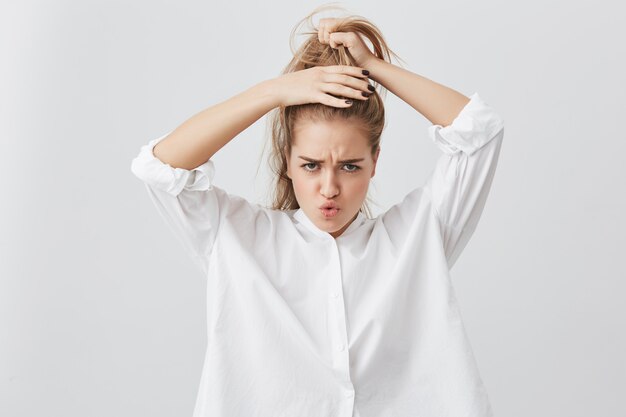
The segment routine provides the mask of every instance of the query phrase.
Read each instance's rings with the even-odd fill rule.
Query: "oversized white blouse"
[[[155,157],[151,149],[168,134],[149,141],[132,161],[131,171],[145,183],[149,196],[166,222],[207,277],[208,343],[193,417],[483,417],[493,415],[489,399],[464,328],[450,278],[450,270],[476,228],[494,176],[504,133],[504,120],[476,93],[449,126],[431,125],[427,133],[442,152],[429,178],[381,215],[370,220],[361,212],[338,239],[316,227],[301,209],[283,211],[266,208],[228,192],[214,184],[214,162],[210,160],[192,170],[171,167]]]

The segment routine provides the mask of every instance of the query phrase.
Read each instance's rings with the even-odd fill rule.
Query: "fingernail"
[[[344,101],[348,104],[352,104],[352,100],[346,100]]]
[[[371,91],[375,91],[375,87],[371,85],[368,85],[368,89]]]
[[[369,75],[369,71],[367,70],[362,70],[362,73],[365,75]]]

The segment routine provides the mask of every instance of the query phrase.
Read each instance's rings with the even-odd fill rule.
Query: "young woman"
[[[390,63],[390,51],[378,29],[366,19],[354,17],[322,19],[279,77],[264,81],[235,96],[198,113],[172,131],[144,145],[132,164],[132,172],[145,183],[152,201],[207,277],[208,343],[194,417],[329,417],[490,416],[492,412],[458,309],[448,273],[476,228],[492,182],[504,132],[502,119],[476,92],[470,97]],[[371,218],[365,201],[369,183],[375,173],[384,123],[383,88],[394,93],[432,123],[427,133],[442,152],[429,178],[381,215]],[[267,112],[272,111],[272,167],[277,175],[273,207],[265,207],[229,193],[214,183],[213,154]],[[373,51],[363,42],[370,40]]]

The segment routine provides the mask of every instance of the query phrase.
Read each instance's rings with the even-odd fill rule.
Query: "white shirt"
[[[397,417],[492,416],[492,410],[462,323],[449,272],[477,225],[493,179],[504,133],[504,120],[475,93],[450,126],[430,125],[428,135],[443,152],[425,184],[410,191],[402,200],[374,219],[369,219],[361,212],[338,239],[316,227],[301,209],[285,211],[269,209],[229,193],[213,183],[214,163],[210,160],[192,170],[173,168],[156,158],[151,149],[167,135],[151,140],[132,162],[132,172],[143,181],[155,206],[207,277],[208,344],[193,417]]]

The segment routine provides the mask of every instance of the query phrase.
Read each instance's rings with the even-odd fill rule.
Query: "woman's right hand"
[[[352,103],[347,103],[346,99],[366,100],[373,92],[374,87],[370,85],[368,76],[363,74],[363,68],[344,65],[334,65],[330,66],[319,66],[284,74],[272,80],[274,93],[277,97],[278,103],[283,106],[287,106],[311,103],[320,103],[335,107],[349,107]]]

